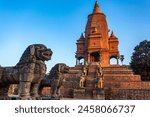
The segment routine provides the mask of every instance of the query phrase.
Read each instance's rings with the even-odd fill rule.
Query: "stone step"
[[[85,87],[92,88],[96,87],[95,86],[95,79],[88,78],[90,79],[87,78],[85,83]]]
[[[121,82],[120,84],[120,88],[125,89],[150,89],[150,82]]]
[[[112,87],[111,92],[106,92],[108,91],[105,92],[107,96],[106,95],[106,99],[119,100],[149,100],[150,98],[150,90],[148,89],[123,89],[113,88]]]
[[[105,94],[104,90],[98,89],[84,88],[77,88],[79,89],[74,89],[74,96],[72,96],[76,99],[95,99],[104,100],[105,98]]]
[[[108,69],[104,68],[103,71],[132,71],[134,70],[127,68],[129,69],[124,68],[126,69],[122,68],[118,69],[114,68],[115,69],[111,68],[113,69]]]
[[[106,88],[111,86],[111,88],[127,89],[149,89],[150,87],[150,82],[135,82],[131,81],[133,82],[104,82],[104,87],[106,87]]]
[[[96,69],[90,69],[89,71],[88,69],[88,74],[92,73],[96,73]]]
[[[116,65],[112,65],[108,67],[105,67],[102,69],[107,70],[130,70],[132,69],[128,66],[124,66]]]
[[[104,89],[94,89],[93,92],[93,99],[100,100],[105,100],[105,93]]]
[[[83,88],[77,88],[79,89],[74,89],[73,92],[73,97],[77,99],[85,99],[85,89]]]
[[[125,72],[115,71],[116,72],[111,71],[109,72],[103,72],[104,75],[134,75],[134,73],[133,72],[123,71]]]
[[[86,86],[85,91],[85,99],[92,99],[93,97],[93,88],[87,88]]]
[[[91,81],[95,80],[97,78],[95,77],[88,76],[87,75],[86,80]]]
[[[125,77],[134,76],[134,74],[104,74],[104,77],[111,77],[109,78],[114,77]],[[136,76],[137,76],[137,75],[136,74]]]
[[[85,77],[91,78],[95,78],[96,76],[97,75],[93,73],[89,73],[91,74],[87,74],[89,75]]]
[[[131,70],[103,70],[103,73],[119,73],[117,72],[123,73],[127,73],[125,72],[129,73],[133,73],[133,71]]]
[[[123,76],[119,75],[121,76],[114,75],[116,76],[104,76],[104,81],[108,82],[112,81],[116,82],[115,81],[121,82],[125,82],[126,80],[126,82],[133,81],[141,81],[141,79],[139,75]]]

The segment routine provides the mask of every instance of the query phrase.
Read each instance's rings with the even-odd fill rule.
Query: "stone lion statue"
[[[18,95],[20,99],[36,99],[38,96],[38,88],[41,81],[44,77],[46,72],[46,66],[45,61],[47,61],[51,59],[52,53],[51,49],[48,49],[45,45],[41,44],[35,44],[28,46],[22,55],[19,61],[16,65],[17,66],[9,67],[0,67],[0,97],[4,99],[7,97],[8,97],[8,92],[10,84],[19,84]]]
[[[51,87],[51,93],[50,91],[51,97],[51,98],[55,99],[60,97],[60,92],[59,90],[61,86],[62,86],[65,81],[65,79],[63,75],[64,74],[69,72],[69,68],[66,64],[62,63],[59,63],[55,65],[51,70],[47,76],[43,79],[42,79],[39,89],[39,94],[42,94],[42,91],[44,87]]]

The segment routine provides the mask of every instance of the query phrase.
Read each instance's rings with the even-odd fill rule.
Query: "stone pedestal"
[[[86,87],[85,94],[85,99],[93,99],[93,88],[89,87]]]
[[[82,88],[78,88],[80,89],[74,89],[74,97],[72,98],[77,99],[89,99],[104,100],[105,98],[105,93],[103,89],[100,89],[96,88],[98,89],[94,89],[84,88],[86,89]]]
[[[100,100],[105,100],[105,93],[104,89],[97,89],[99,88],[93,90],[93,99]]]
[[[77,88],[79,89],[74,89],[74,91],[73,95],[74,93],[73,98],[80,99],[85,99],[85,89],[83,88]]]
[[[0,100],[9,100],[10,98],[8,96],[9,85],[3,88],[0,87]]]

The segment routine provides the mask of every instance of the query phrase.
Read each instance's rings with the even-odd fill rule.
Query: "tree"
[[[136,74],[140,74],[142,79],[142,80],[146,81],[150,81],[150,41],[146,40],[143,41],[138,44],[140,45],[137,45],[134,49],[134,51],[131,58],[131,62],[130,64],[133,70]]]

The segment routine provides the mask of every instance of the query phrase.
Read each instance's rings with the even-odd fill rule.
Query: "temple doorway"
[[[100,60],[100,56],[99,52],[94,52],[90,54],[90,62],[99,62]]]

